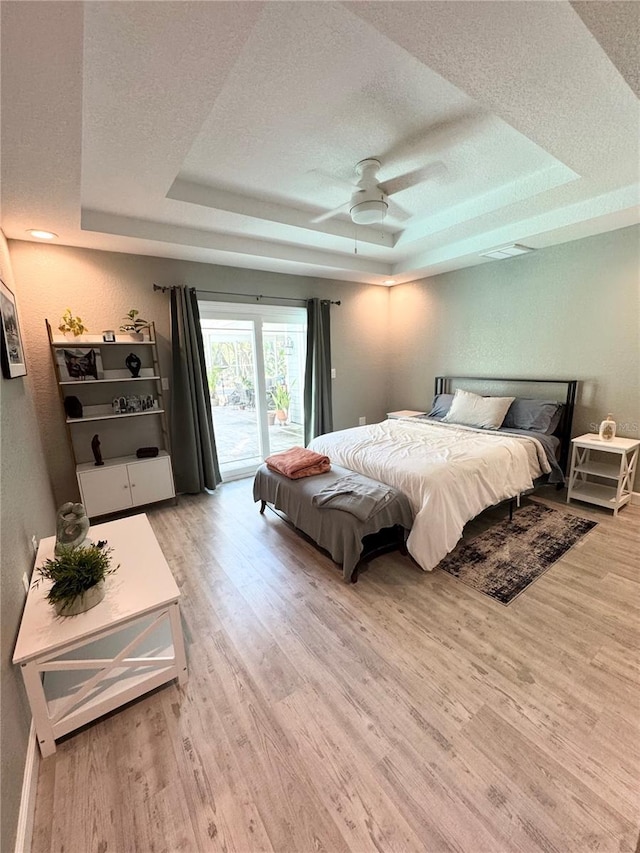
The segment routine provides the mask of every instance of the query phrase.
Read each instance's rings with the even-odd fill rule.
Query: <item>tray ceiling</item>
[[[409,281],[438,272],[488,262],[479,253],[516,241],[536,249],[638,222],[638,107],[633,64],[623,42],[640,39],[639,4],[539,2],[273,3],[180,2],[22,3],[2,3],[2,227],[9,238],[30,239],[27,228],[49,228],[63,244],[374,283]],[[355,226],[346,207],[332,219],[313,220],[350,200],[356,162],[372,156],[382,162],[377,181],[387,182],[407,174],[422,178],[393,195],[389,214],[381,225]]]

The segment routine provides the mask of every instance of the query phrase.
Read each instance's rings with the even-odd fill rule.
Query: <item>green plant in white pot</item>
[[[131,309],[123,319],[123,322],[120,327],[120,331],[129,333],[132,338],[139,341],[143,340],[142,330],[149,327],[149,322],[139,317],[139,311],[135,309]]]
[[[49,580],[53,582],[45,597],[54,607],[57,615],[64,616],[76,615],[92,608],[103,600],[105,593],[105,577],[117,570],[119,566],[111,567],[113,549],[106,547],[106,541],[100,541],[96,545],[82,546],[61,546],[56,557],[45,561],[44,565],[35,570],[39,576],[33,584],[37,586],[41,580]]]

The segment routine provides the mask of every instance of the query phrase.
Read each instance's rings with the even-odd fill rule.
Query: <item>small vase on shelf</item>
[[[613,419],[611,413],[609,413],[606,419],[601,422],[599,430],[599,436],[601,440],[606,441],[614,440],[616,433],[616,423]]]

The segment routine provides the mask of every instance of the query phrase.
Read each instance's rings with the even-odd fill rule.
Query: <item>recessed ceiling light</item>
[[[396,280],[394,279],[388,279],[383,282],[385,286],[386,285],[392,285],[396,284]]]
[[[49,240],[56,238],[58,235],[53,232],[37,229],[28,229],[27,233],[34,237],[38,239]]]

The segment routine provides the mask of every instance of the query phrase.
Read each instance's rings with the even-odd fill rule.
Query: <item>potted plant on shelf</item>
[[[286,422],[288,417],[288,411],[290,406],[291,396],[289,391],[284,383],[280,383],[271,392],[271,396],[275,409],[275,418],[282,424]]]
[[[144,338],[142,330],[149,327],[149,322],[139,317],[139,312],[135,309],[131,309],[123,319],[123,322],[120,327],[121,332],[129,333],[132,339],[138,341],[142,341]]]
[[[67,308],[62,317],[58,329],[65,337],[70,334],[75,338],[81,337],[86,330],[87,330],[79,316],[73,316],[70,308]]]
[[[53,582],[45,597],[54,607],[56,614],[60,616],[69,616],[78,614],[90,609],[102,601],[105,594],[105,577],[117,570],[119,566],[111,567],[112,549],[107,547],[106,541],[100,541],[96,545],[82,546],[63,545],[59,547],[57,556],[53,559],[47,559],[43,565],[35,570],[39,576],[34,583],[35,587],[43,580],[49,580]]]

